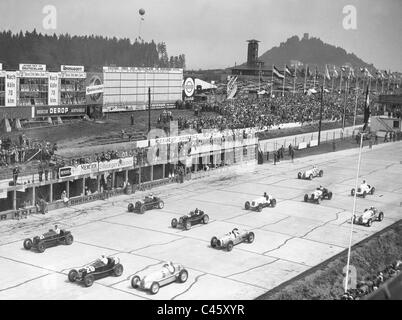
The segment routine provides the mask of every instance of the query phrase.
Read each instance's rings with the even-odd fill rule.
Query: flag
[[[287,74],[292,76],[292,73],[288,66],[286,64],[285,69],[285,71]]]
[[[274,66],[273,65],[273,69],[272,71],[273,75],[280,79],[284,79],[285,76],[279,72],[279,70]]]
[[[232,98],[236,95],[238,87],[237,86],[237,76],[235,76],[230,78],[227,84],[227,99],[234,99]]]
[[[338,78],[338,73],[334,65],[333,67],[333,73],[332,74],[334,78]]]
[[[345,72],[346,71],[346,67],[344,66],[341,67],[342,72]]]
[[[367,128],[369,119],[370,117],[370,109],[369,104],[370,106],[369,86],[367,84],[366,95],[364,110],[364,122],[363,131]]]
[[[325,65],[325,77],[328,81],[329,80],[331,79],[327,65]]]

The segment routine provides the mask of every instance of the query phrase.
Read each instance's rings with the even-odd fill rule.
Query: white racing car
[[[298,179],[307,179],[312,180],[314,176],[315,177],[318,177],[316,176],[322,177],[323,175],[323,170],[320,170],[315,166],[314,165],[312,169],[309,169],[303,172],[298,172]]]
[[[375,187],[367,184],[366,184],[364,180],[363,183],[358,187],[356,192],[356,196],[362,196],[364,199],[368,193],[369,194],[373,195],[375,191]],[[355,188],[351,189],[351,196],[354,196],[355,194]]]
[[[365,225],[369,227],[371,226],[373,221],[382,221],[384,217],[384,213],[373,206],[368,209],[365,209],[363,213],[359,216],[354,215],[353,220],[353,224],[358,224]]]
[[[160,269],[147,275],[142,278],[138,275],[134,275],[131,280],[131,284],[133,288],[140,288],[144,290],[149,290],[153,294],[158,293],[160,287],[177,281],[178,282],[183,283],[187,281],[188,277],[188,272],[181,264],[177,264],[172,262],[166,262]]]
[[[245,209],[248,210],[254,210],[258,212],[261,212],[263,208],[271,206],[271,207],[275,207],[276,205],[276,199],[271,195],[264,193],[265,194],[261,197],[251,201],[246,201],[245,204]]]
[[[255,237],[254,233],[250,231],[240,230],[238,228],[234,228],[232,231],[218,238],[214,236],[211,240],[211,247],[214,248],[226,248],[228,252],[229,251],[233,250],[233,246],[238,244],[244,242],[252,243],[254,241]]]

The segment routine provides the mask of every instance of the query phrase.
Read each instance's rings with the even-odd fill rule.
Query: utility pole
[[[149,86],[148,91],[148,135],[151,130],[151,89]]]
[[[323,101],[324,87],[322,84],[321,91],[321,96],[320,113],[319,124],[318,141],[318,145],[320,145],[321,132],[322,118]]]

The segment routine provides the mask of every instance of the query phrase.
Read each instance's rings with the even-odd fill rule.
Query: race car
[[[209,216],[202,211],[197,208],[195,209],[197,210],[192,211],[187,215],[185,215],[179,218],[179,221],[175,218],[172,219],[171,224],[172,228],[176,228],[179,226],[184,227],[185,231],[190,229],[192,225],[201,224],[199,223],[207,224],[209,221]]]
[[[238,244],[244,242],[252,243],[254,241],[255,237],[254,233],[249,231],[241,230],[237,229],[239,228],[234,228],[232,231],[218,238],[214,236],[212,238],[210,243],[212,248],[226,248],[228,252],[229,251],[233,250],[233,246]]]
[[[74,269],[70,270],[68,274],[68,279],[70,282],[74,282],[78,281],[83,282],[86,287],[92,286],[95,280],[98,279],[113,275],[117,277],[121,276],[123,272],[123,267],[120,262],[118,257],[104,257],[104,259],[98,259],[94,262],[78,270]]]
[[[298,179],[307,179],[312,180],[313,177],[318,177],[316,176],[322,177],[323,175],[323,170],[319,170],[317,167],[313,166],[313,168],[305,171],[303,172],[298,172]]]
[[[373,206],[368,209],[365,209],[363,213],[359,216],[354,215],[353,218],[353,222],[354,224],[358,224],[365,225],[369,227],[371,226],[373,221],[382,221],[384,217],[384,213]]]
[[[142,200],[140,200],[135,203],[135,207],[133,203],[129,203],[128,207],[128,211],[131,212],[138,212],[142,214],[147,210],[153,209],[156,208],[163,209],[164,205],[164,202],[158,197],[154,196],[151,194],[147,196]]]
[[[304,201],[306,202],[310,201],[319,204],[321,200],[326,199],[331,200],[332,198],[332,192],[331,192],[326,188],[324,188],[320,186],[319,188],[316,188],[309,198],[308,194],[306,194],[304,196]]]
[[[56,230],[52,229],[48,232],[38,236],[35,236],[32,240],[28,238],[24,240],[23,245],[26,250],[31,250],[32,247],[38,251],[38,252],[43,253],[47,248],[60,245],[60,244],[71,245],[74,239],[70,231],[67,231],[63,229],[58,229],[56,225]]]
[[[131,280],[131,284],[133,288],[137,289],[138,288],[145,290],[149,290],[153,294],[159,293],[160,286],[161,287],[174,282],[178,282],[183,283],[187,281],[188,277],[188,272],[181,264],[177,264],[172,262],[167,262],[162,265],[161,269],[151,273],[141,278],[139,275],[134,275]]]
[[[357,189],[356,196],[362,196],[364,199],[368,193],[369,194],[373,195],[375,191],[375,187],[367,184],[366,184],[364,180],[363,182]],[[355,194],[355,188],[351,189],[351,196],[354,196]]]
[[[248,210],[254,210],[258,212],[261,212],[263,208],[271,206],[271,207],[275,207],[276,205],[276,199],[271,195],[267,195],[266,193],[261,197],[251,201],[246,201],[245,204],[245,209]]]

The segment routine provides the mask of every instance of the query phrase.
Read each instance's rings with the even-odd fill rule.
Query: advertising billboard
[[[23,64],[19,64],[19,70],[22,71],[46,71],[46,65],[42,64],[25,64],[21,63]]]
[[[17,73],[15,72],[6,72],[5,85],[5,106],[8,107],[15,107],[17,102]]]
[[[49,79],[48,84],[49,88],[48,97],[48,102],[49,106],[57,106],[59,103],[59,90],[60,92],[59,85],[59,76],[57,72],[55,73],[49,73]]]

